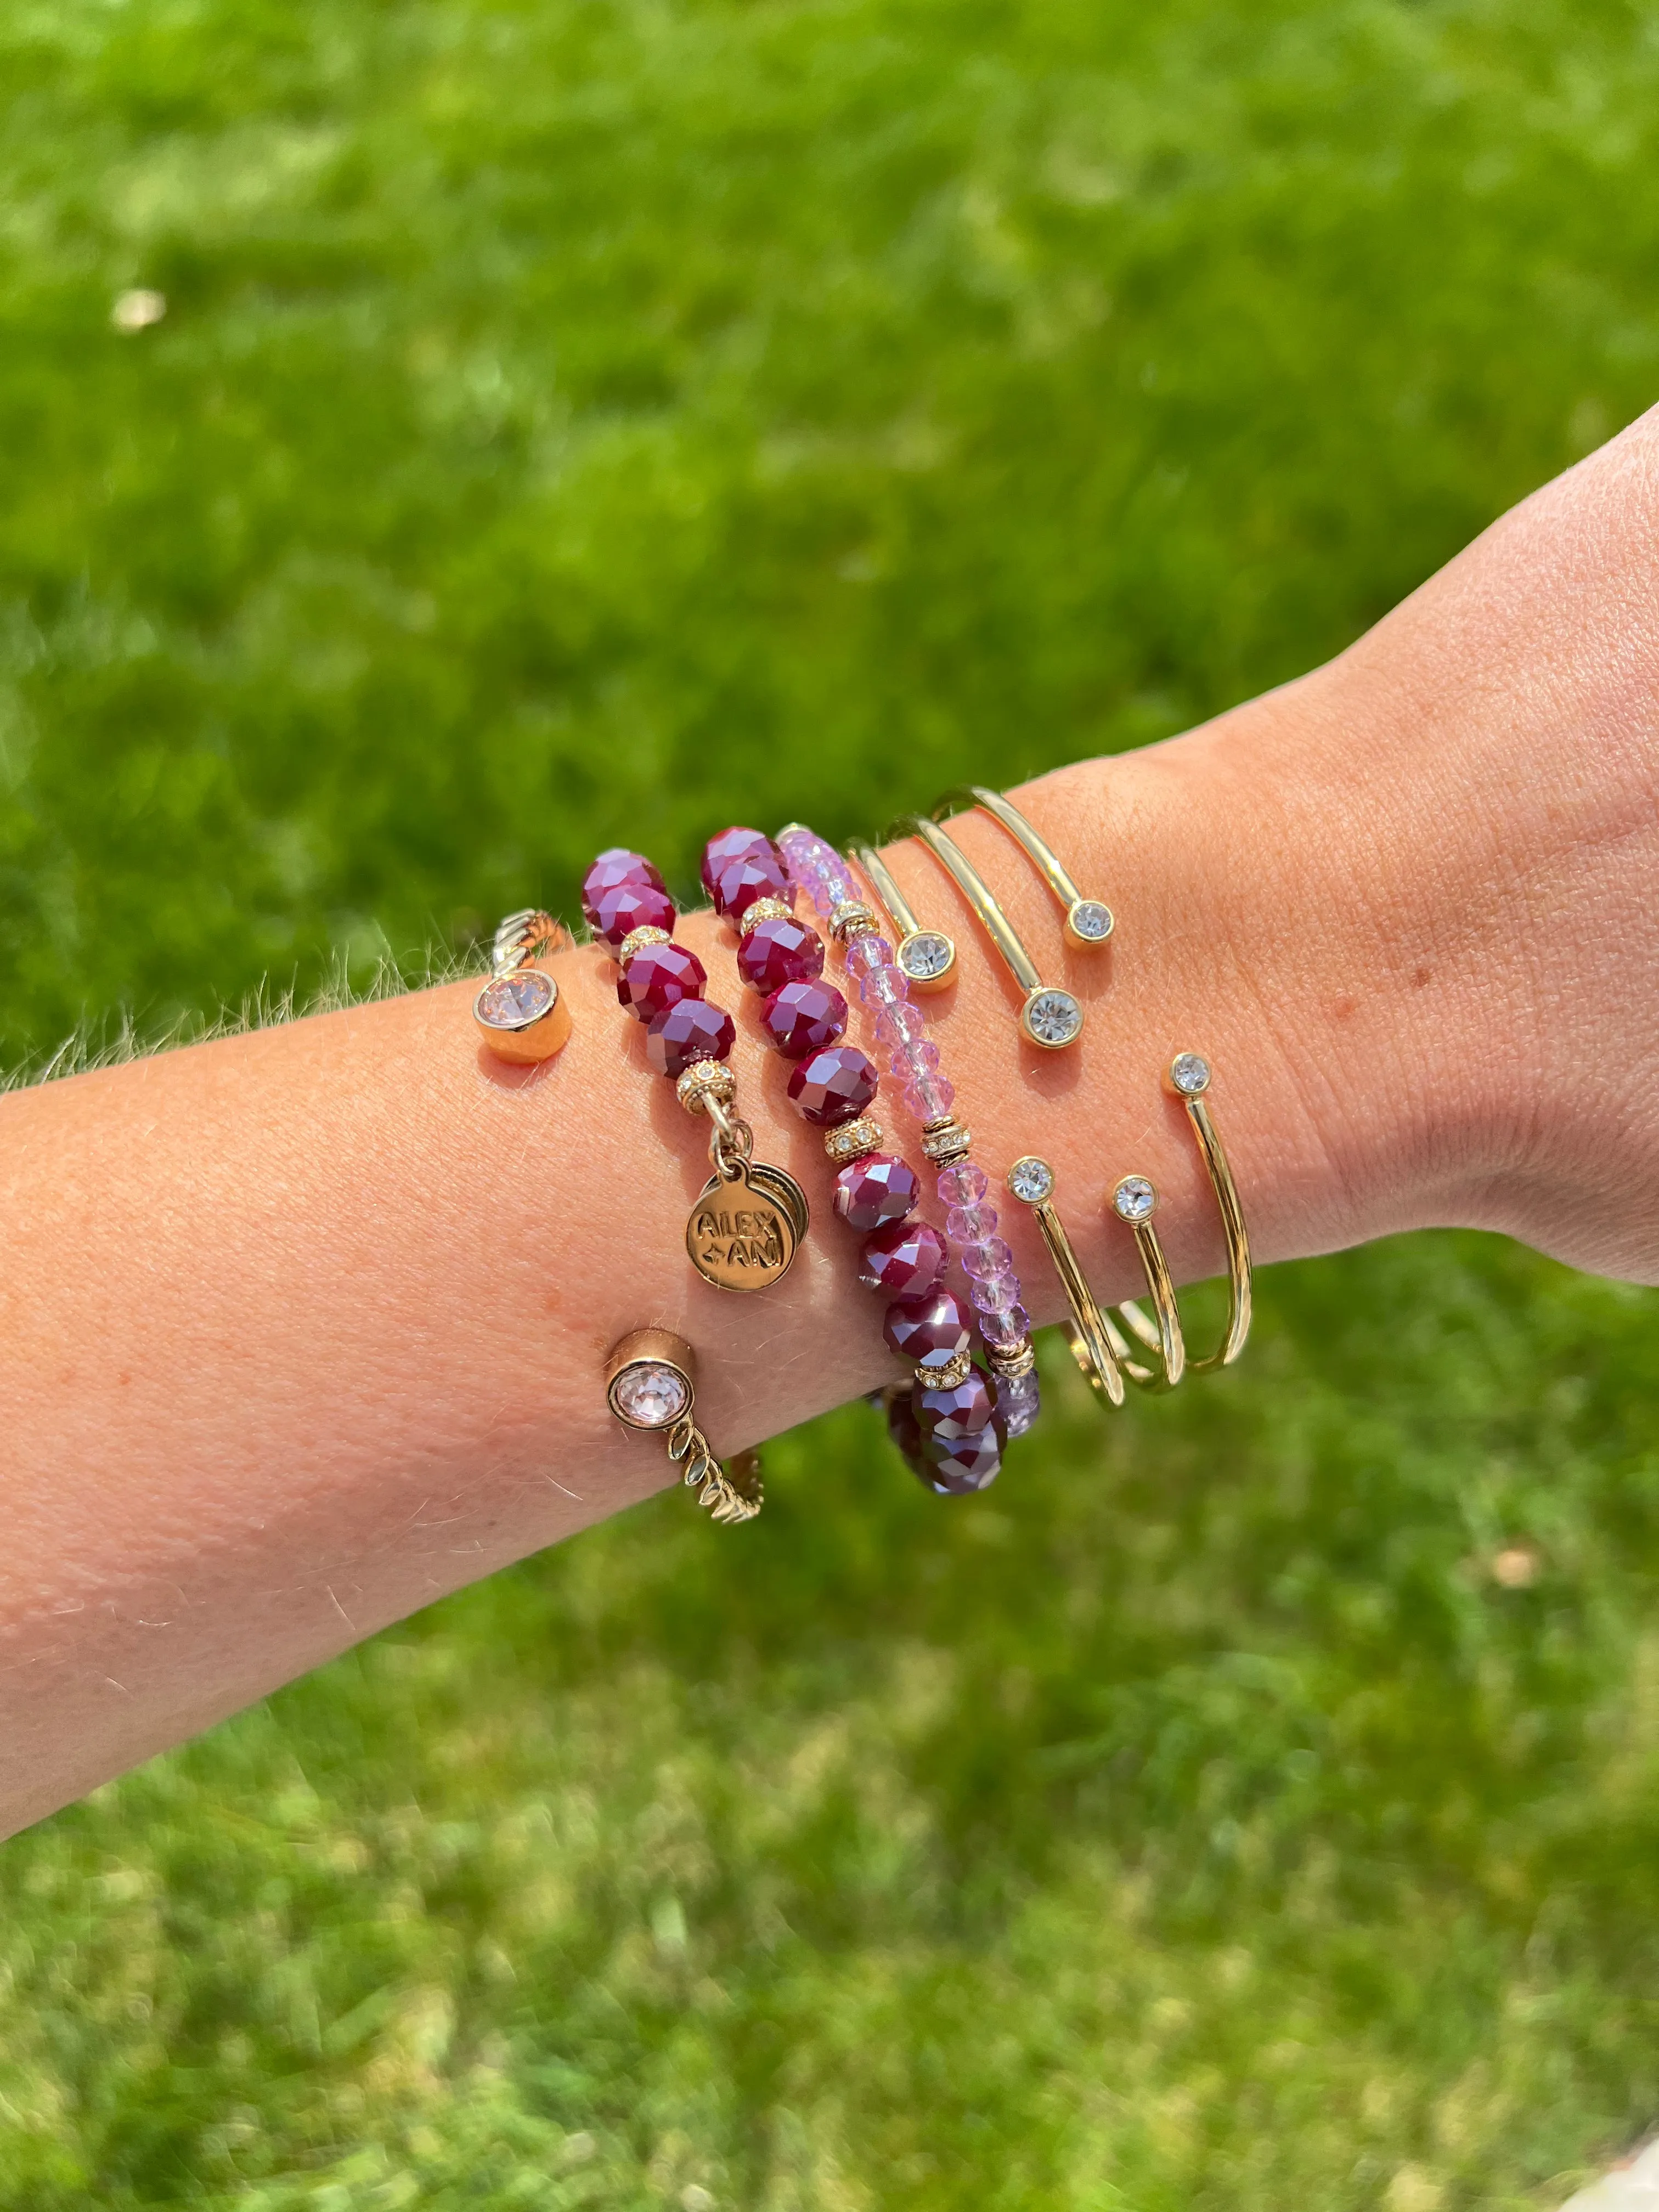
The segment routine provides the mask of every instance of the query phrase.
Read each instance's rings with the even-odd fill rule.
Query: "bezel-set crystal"
[[[1212,1079],[1212,1070],[1206,1060],[1196,1052],[1184,1051],[1176,1054],[1170,1063],[1167,1079],[1170,1089],[1177,1096],[1185,1098],[1198,1097],[1207,1090]]]
[[[1064,933],[1068,942],[1079,947],[1091,948],[1103,945],[1110,938],[1115,924],[1115,918],[1110,908],[1103,902],[1081,897],[1073,902],[1067,912],[1063,927]]]
[[[690,1413],[695,1400],[696,1357],[689,1345],[668,1330],[653,1328],[634,1331],[614,1346],[607,1363],[606,1400],[612,1413],[626,1427],[654,1434],[666,1431]]]
[[[475,1024],[486,1047],[495,1056],[516,1065],[532,1065],[550,1059],[562,1048],[571,1033],[571,1015],[556,980],[544,969],[526,966],[490,977],[476,994],[473,1007]]]
[[[1073,994],[1055,986],[1045,986],[1030,994],[1019,1017],[1021,1030],[1030,1041],[1046,1049],[1062,1049],[1074,1043],[1083,1030],[1084,1012],[1081,1004]]]
[[[931,929],[919,929],[900,939],[895,958],[902,974],[915,989],[924,992],[939,990],[953,979],[957,957],[955,943],[945,932]]]
[[[1051,1199],[1055,1185],[1054,1173],[1049,1164],[1037,1156],[1024,1156],[1014,1163],[1008,1170],[1006,1181],[1010,1192],[1023,1202],[1034,1206]]]
[[[1157,1192],[1150,1179],[1141,1176],[1128,1176],[1121,1181],[1113,1194],[1112,1206],[1118,1217],[1133,1226],[1151,1220],[1157,1206]]]

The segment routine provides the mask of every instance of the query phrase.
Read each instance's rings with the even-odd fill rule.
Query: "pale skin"
[[[702,915],[682,925],[740,1030],[734,1063],[759,1155],[788,1164],[811,1196],[817,1225],[785,1282],[757,1297],[723,1296],[694,1277],[682,1244],[685,1209],[707,1174],[706,1133],[651,1072],[600,948],[557,956],[576,1030],[564,1054],[529,1081],[502,1075],[480,1057],[462,984],[230,1039],[0,1098],[0,1408],[7,1540],[0,1558],[0,1829],[15,1830],[439,1595],[642,1498],[671,1478],[659,1443],[621,1431],[603,1408],[605,1351],[646,1322],[678,1330],[701,1355],[700,1415],[720,1451],[760,1440],[897,1374],[830,1195],[821,1139],[796,1119],[733,966],[732,932]],[[1221,1262],[1214,1206],[1160,1071],[1177,1048],[1202,1049],[1260,1261],[1316,1254],[1423,1224],[1499,1229],[1589,1270],[1659,1281],[1659,417],[1651,416],[1515,511],[1334,664],[1182,738],[1131,757],[1068,767],[1013,794],[1120,922],[1110,955],[1063,955],[1054,909],[995,826],[976,817],[959,827],[1043,966],[1089,997],[1082,1047],[1050,1057],[1018,1042],[1012,991],[951,890],[914,847],[889,853],[902,884],[957,934],[964,974],[935,1031],[988,1171],[1037,1149],[1056,1165],[1060,1206],[1097,1291],[1115,1298],[1138,1287],[1133,1243],[1102,1206],[1121,1174],[1149,1173],[1176,1277],[1211,1274]],[[1037,1320],[1059,1318],[1060,1294],[1022,1208],[1002,1206]],[[916,1133],[890,1097],[878,1110],[915,1158]]]

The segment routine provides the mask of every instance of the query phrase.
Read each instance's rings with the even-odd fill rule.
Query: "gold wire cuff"
[[[1133,1358],[1132,1349],[1109,1316],[1104,1319],[1108,1334],[1125,1373],[1144,1389],[1172,1389],[1179,1384],[1186,1370],[1185,1344],[1172,1279],[1152,1217],[1158,1203],[1157,1189],[1146,1177],[1133,1174],[1122,1179],[1113,1194],[1111,1209],[1132,1231],[1146,1280],[1155,1318],[1149,1320],[1133,1301],[1125,1301],[1116,1311],[1156,1364],[1147,1367]]]
[[[946,793],[933,811],[935,823],[944,819],[956,806],[967,805],[985,812],[1000,823],[1024,851],[1060,907],[1066,940],[1076,949],[1096,949],[1108,942],[1114,927],[1113,912],[1104,902],[1085,896],[1054,851],[1027,817],[1003,795],[983,786],[959,787]]]
[[[1052,1201],[1054,1182],[1054,1171],[1047,1162],[1034,1155],[1015,1162],[1006,1180],[1011,1193],[1030,1206],[1066,1296],[1070,1316],[1068,1340],[1073,1357],[1097,1398],[1104,1404],[1120,1407],[1125,1401],[1125,1386],[1112,1340],[1113,1333],[1086,1280],[1069,1237]]]
[[[915,991],[925,992],[940,991],[954,980],[957,954],[955,941],[946,932],[921,926],[879,854],[863,841],[853,841],[847,854],[871,884],[877,909],[885,911],[896,939],[895,960]]]
[[[1188,1373],[1207,1372],[1235,1362],[1246,1346],[1252,1320],[1252,1257],[1241,1199],[1206,1099],[1212,1072],[1206,1058],[1194,1051],[1176,1053],[1163,1078],[1166,1090],[1182,1102],[1216,1199],[1224,1232],[1229,1279],[1229,1312],[1222,1341],[1216,1352],[1188,1362]]]
[[[1060,988],[1045,985],[1036,967],[986,882],[959,846],[933,821],[913,817],[908,827],[951,877],[1025,997],[1018,1019],[1023,1036],[1044,1049],[1060,1049],[1074,1043],[1081,1032],[1084,1018],[1083,1006],[1074,994]]]

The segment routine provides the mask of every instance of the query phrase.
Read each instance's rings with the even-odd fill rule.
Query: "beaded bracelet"
[[[691,1209],[686,1229],[687,1251],[700,1276],[716,1287],[739,1291],[763,1290],[780,1279],[791,1265],[811,1218],[805,1194],[784,1169],[753,1160],[753,1131],[734,1111],[736,1079],[726,1063],[736,1035],[731,1015],[703,997],[707,972],[696,955],[671,938],[677,911],[657,870],[642,855],[614,848],[598,856],[582,882],[582,908],[597,935],[611,946],[618,965],[618,1000],[647,1025],[646,1052],[652,1066],[675,1084],[681,1106],[711,1121],[710,1159],[714,1172]]]
[[[890,1071],[904,1085],[905,1103],[922,1127],[921,1149],[937,1170],[936,1194],[946,1209],[945,1232],[953,1255],[963,1269],[995,1383],[992,1427],[1008,1437],[1026,1434],[1038,1416],[1040,1398],[1026,1314],[1011,1250],[998,1236],[995,1211],[984,1204],[988,1179],[969,1158],[971,1134],[954,1119],[955,1091],[942,1073],[938,1047],[926,1037],[924,1017],[911,996],[910,984],[842,855],[805,825],[793,824],[779,838],[791,872],[830,925],[889,1056]],[[935,1437],[919,1471],[940,1487],[981,1488],[990,1475],[973,1479],[989,1447],[970,1437],[957,1440],[942,1462]],[[911,1408],[890,1401],[889,1419],[901,1449],[917,1465],[917,1446],[930,1442]],[[941,1289],[932,1293],[945,1319],[962,1310],[953,1292]],[[934,1325],[932,1314],[921,1314],[915,1326],[926,1334]],[[889,1332],[895,1348],[911,1357],[910,1343]]]
[[[823,976],[826,945],[819,932],[793,912],[795,884],[778,846],[757,831],[733,827],[708,842],[702,872],[716,908],[740,933],[736,961],[744,981],[763,997],[761,1024],[775,1050],[793,1064],[787,1094],[804,1120],[823,1131],[824,1151],[836,1169],[835,1204],[837,1214],[864,1237],[860,1279],[890,1299],[883,1328],[890,1346],[908,1360],[914,1374],[904,1396],[919,1438],[927,1439],[929,1480],[940,1492],[982,1487],[999,1471],[1003,1436],[990,1386],[971,1361],[969,1316],[940,1284],[947,1258],[945,1241],[931,1225],[914,1218],[921,1188],[915,1170],[899,1156],[882,1151],[883,1130],[866,1110],[876,1102],[880,1076],[866,1053],[843,1041],[848,1017],[848,999]]]

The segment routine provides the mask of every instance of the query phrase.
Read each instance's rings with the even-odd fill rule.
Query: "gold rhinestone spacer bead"
[[[921,1144],[924,1155],[936,1165],[947,1165],[965,1157],[972,1146],[971,1132],[957,1125],[952,1116],[924,1124]]]
[[[1036,1365],[1035,1351],[1029,1336],[1006,1346],[994,1346],[987,1347],[988,1360],[994,1372],[1002,1376],[1017,1377],[1033,1372]]]
[[[707,1111],[706,1102],[711,1097],[722,1103],[729,1103],[735,1097],[736,1078],[725,1062],[708,1060],[694,1063],[684,1071],[677,1081],[676,1089],[679,1102],[689,1113],[698,1114]]]
[[[854,937],[870,933],[878,927],[872,909],[865,902],[854,900],[839,902],[830,914],[829,924],[831,934],[838,943],[844,945]]]
[[[879,1149],[883,1142],[883,1130],[872,1117],[863,1116],[825,1132],[823,1141],[826,1156],[836,1164],[848,1164]]]
[[[738,926],[741,933],[745,933],[762,921],[793,919],[793,906],[789,901],[774,896],[763,896],[752,901],[739,917]]]
[[[926,1388],[952,1389],[965,1380],[972,1370],[972,1361],[969,1353],[963,1351],[945,1365],[933,1368],[918,1365],[915,1371],[916,1380]]]
[[[625,937],[617,951],[617,958],[619,965],[624,967],[635,953],[645,947],[671,942],[670,933],[654,926],[644,926],[630,933]]]

